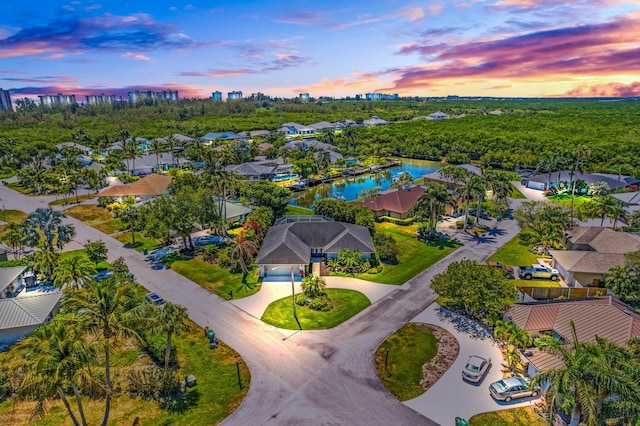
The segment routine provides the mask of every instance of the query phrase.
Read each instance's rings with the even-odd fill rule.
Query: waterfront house
[[[368,198],[361,202],[353,203],[365,207],[372,211],[376,219],[380,217],[385,216],[401,219],[405,219],[409,217],[409,212],[420,196],[425,193],[425,188],[415,185],[409,185],[400,187],[383,192],[374,197]]]

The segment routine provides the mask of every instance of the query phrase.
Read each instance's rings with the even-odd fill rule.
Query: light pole
[[[241,363],[242,365],[242,361],[237,361],[236,364],[237,369],[237,373],[239,388],[242,389],[243,389],[243,386],[241,380],[240,369],[239,367]]]
[[[390,378],[391,374],[388,370],[387,366],[388,364],[388,359],[389,351],[388,348],[385,352],[385,370]]]
[[[300,330],[302,329],[301,325],[297,316],[295,296],[294,277],[293,264],[291,267],[291,274],[292,294],[292,298],[293,314],[296,321],[298,325]]]

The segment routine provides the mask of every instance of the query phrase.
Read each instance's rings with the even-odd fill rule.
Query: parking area
[[[424,394],[403,403],[442,425],[454,424],[456,416],[468,419],[474,414],[536,404],[537,398],[525,398],[510,403],[498,402],[491,397],[488,389],[490,384],[503,378],[503,359],[499,348],[491,336],[474,322],[444,310],[434,303],[411,321],[433,324],[446,329],[456,337],[460,346],[459,355],[449,370]],[[483,380],[476,384],[470,383],[462,380],[461,373],[470,355],[480,356],[492,359],[492,365]]]

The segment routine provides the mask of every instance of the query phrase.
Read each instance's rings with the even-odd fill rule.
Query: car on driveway
[[[470,356],[465,366],[462,371],[462,378],[470,382],[476,383],[482,380],[482,379],[488,371],[491,365],[491,359],[477,356]]]
[[[194,244],[196,247],[200,247],[212,244],[214,244],[218,245],[223,244],[224,240],[223,238],[219,236],[209,235],[203,235],[205,236],[201,236],[194,239]]]
[[[513,399],[527,397],[537,397],[539,394],[539,388],[530,388],[530,380],[528,379],[517,377],[509,377],[511,378],[506,378],[493,383],[489,387],[490,394],[493,398],[500,401],[509,402]]]
[[[162,308],[166,304],[165,300],[155,293],[149,293],[145,295],[145,300],[152,305],[156,307]]]

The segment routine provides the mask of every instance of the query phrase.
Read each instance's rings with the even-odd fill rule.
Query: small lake
[[[410,159],[401,159],[403,165],[382,170],[375,173],[336,179],[331,183],[327,183],[308,188],[303,191],[294,193],[290,204],[308,208],[312,208],[314,202],[318,199],[330,197],[338,197],[347,201],[352,201],[363,196],[368,191],[374,188],[378,188],[383,191],[389,188],[395,177],[404,172],[408,172],[416,179],[421,178],[423,175],[431,173],[442,167],[442,163],[433,161]]]

